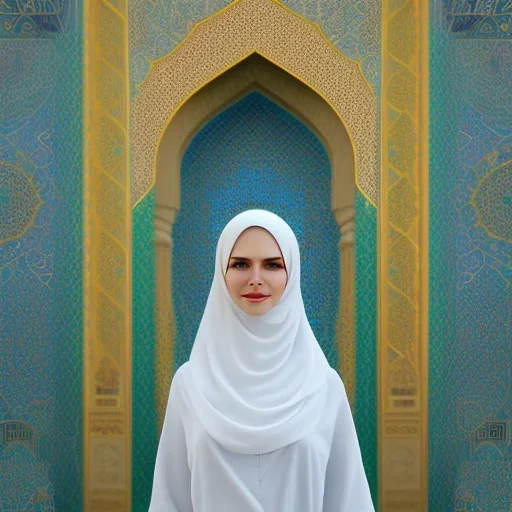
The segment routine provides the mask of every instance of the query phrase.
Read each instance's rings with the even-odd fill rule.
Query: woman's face
[[[273,236],[263,228],[257,227],[251,227],[244,231],[237,240],[232,250],[225,279],[228,290],[235,304],[246,313],[256,316],[262,315],[269,311],[277,304],[284,292],[288,278],[284,261],[279,246]]]

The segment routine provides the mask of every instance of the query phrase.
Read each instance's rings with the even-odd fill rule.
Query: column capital
[[[340,249],[354,245],[355,237],[355,209],[354,205],[350,205],[334,210],[333,214],[340,229],[341,239],[339,245]]]
[[[160,204],[155,204],[155,219],[154,223],[155,233],[155,245],[165,245],[170,247],[172,244],[172,228],[176,218],[178,210],[175,208]]]

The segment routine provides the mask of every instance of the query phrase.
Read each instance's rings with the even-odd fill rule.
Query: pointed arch
[[[156,188],[156,204],[161,207],[178,211],[180,207],[180,171],[182,157],[189,143],[207,122],[251,91],[258,91],[270,98],[305,124],[315,133],[324,144],[330,159],[332,171],[332,194],[331,205],[333,211],[353,206],[355,198],[354,157],[354,150],[346,128],[327,103],[312,90],[258,54],[253,54],[208,84],[195,94],[181,107],[165,129],[157,149],[155,174]]]
[[[132,204],[138,203],[156,182],[157,151],[168,125],[183,105],[204,86],[252,54],[257,53],[315,91],[331,108],[345,127],[354,149],[354,163],[355,183],[371,203],[376,204],[378,188],[377,135],[377,104],[376,99],[358,64],[342,54],[327,40],[317,25],[297,15],[276,0],[237,0],[213,16],[198,24],[173,52],[153,63],[147,76],[134,100],[132,112],[133,127],[132,150]]]
[[[180,208],[181,182],[181,161],[190,141],[208,121],[250,92],[258,91],[276,102],[310,128],[324,144],[330,159],[332,176],[331,185],[331,209],[341,232],[340,253],[340,269],[343,277],[340,286],[340,301],[336,331],[336,338],[340,364],[349,398],[353,405],[355,393],[355,318],[354,295],[355,285],[354,258],[354,222],[355,210],[354,149],[346,128],[332,109],[321,97],[305,85],[258,54],[254,54],[209,83],[191,97],[178,111],[168,124],[158,146],[156,161],[156,187],[155,226],[157,299],[156,376],[157,407],[160,424],[163,420],[171,378],[175,340],[175,322],[172,301],[172,235],[173,225]]]

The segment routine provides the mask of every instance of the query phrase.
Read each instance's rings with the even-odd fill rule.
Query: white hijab
[[[300,257],[298,243],[292,230],[286,222],[276,215],[264,210],[248,210],[234,217],[225,227],[218,241],[213,282],[189,361],[184,369],[184,398],[210,436],[226,449],[240,454],[262,454],[284,447],[304,437],[320,418],[326,399],[326,380],[330,367],[313,333],[305,313],[300,284]],[[243,231],[252,226],[262,227],[273,235],[280,247],[288,274],[288,281],[283,296],[273,309],[261,316],[251,316],[235,305],[226,286],[224,278],[231,252],[236,241]]]

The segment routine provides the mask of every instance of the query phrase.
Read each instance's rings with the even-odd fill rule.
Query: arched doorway
[[[189,142],[206,122],[245,95],[253,87],[308,125],[328,150],[332,171],[331,208],[341,232],[339,257],[344,276],[355,274],[354,249],[354,211],[352,198],[345,202],[343,192],[353,193],[357,187],[336,186],[337,169],[346,168],[357,186],[358,214],[363,221],[359,225],[361,240],[358,262],[362,284],[359,293],[368,299],[370,314],[364,311],[356,328],[363,344],[361,355],[363,363],[357,365],[361,384],[357,393],[358,415],[365,424],[369,465],[374,465],[375,441],[374,422],[375,328],[375,234],[379,168],[378,157],[377,100],[358,63],[346,57],[327,39],[318,27],[275,0],[236,0],[226,8],[194,27],[182,43],[166,56],[153,63],[131,105],[131,191],[136,235],[134,284],[145,288],[134,293],[135,342],[138,348],[134,350],[134,396],[148,404],[147,415],[134,417],[134,438],[144,436],[153,431],[153,404],[146,399],[155,393],[157,397],[156,412],[161,422],[172,373],[175,321],[171,305],[171,284],[172,227],[181,206],[179,172],[182,156]],[[349,300],[340,302],[337,318],[337,328],[344,348],[341,363],[346,359],[348,372],[343,367],[343,375],[349,396],[355,397],[355,371],[354,279],[342,278],[339,296]],[[234,87],[229,73],[242,71],[241,65],[259,57],[285,78],[280,92],[273,89],[280,81],[265,81],[265,70],[256,80],[249,72],[239,88]],[[225,82],[225,94],[212,94],[202,108],[193,106],[203,93]],[[337,165],[332,149],[349,148],[353,160],[347,165]],[[155,270],[148,227],[155,212]],[[345,133],[326,142],[326,133],[333,133],[321,126],[341,127]],[[149,485],[140,470],[135,485]],[[138,443],[139,460],[153,460],[153,454],[144,456]],[[150,316],[156,309],[156,323],[151,325]],[[289,92],[302,87],[296,95]],[[169,186],[163,186],[166,175]],[[295,96],[298,106],[292,103]]]
[[[338,249],[339,231],[330,207],[331,181],[331,166],[325,147],[306,125],[260,92],[252,91],[212,119],[200,130],[187,147],[181,165],[181,207],[173,228],[173,293],[172,300],[176,321],[176,335],[173,364],[175,370],[188,359],[210,288],[213,273],[216,241],[224,225],[231,217],[247,208],[262,208],[271,210],[286,219],[296,234],[301,248],[302,289],[307,314],[313,329],[331,365],[338,369],[338,348],[336,344],[336,322],[339,300],[339,264]]]
[[[341,233],[341,239],[335,265],[342,273],[344,279],[336,280],[336,290],[332,299],[337,302],[331,345],[336,347],[336,357],[332,356],[331,361],[339,361],[350,399],[354,398],[354,356],[355,350],[354,327],[354,263],[353,246],[354,242],[355,190],[354,150],[346,129],[331,107],[316,93],[287,73],[257,54],[254,54],[202,88],[185,103],[170,122],[160,141],[156,161],[156,198],[155,221],[157,304],[157,379],[156,386],[159,421],[163,419],[173,365],[176,334],[176,318],[172,299],[174,282],[171,270],[177,266],[173,260],[173,226],[181,206],[181,165],[184,153],[193,137],[214,117],[251,92],[261,98],[265,97],[279,109],[278,105],[300,124],[304,123],[323,143],[331,165],[330,187],[323,206],[329,209]],[[193,331],[180,324],[190,338]],[[274,157],[269,154],[266,158],[268,163]],[[197,211],[191,215],[206,215]],[[304,211],[308,202],[304,199]],[[234,209],[229,215],[238,213]]]

